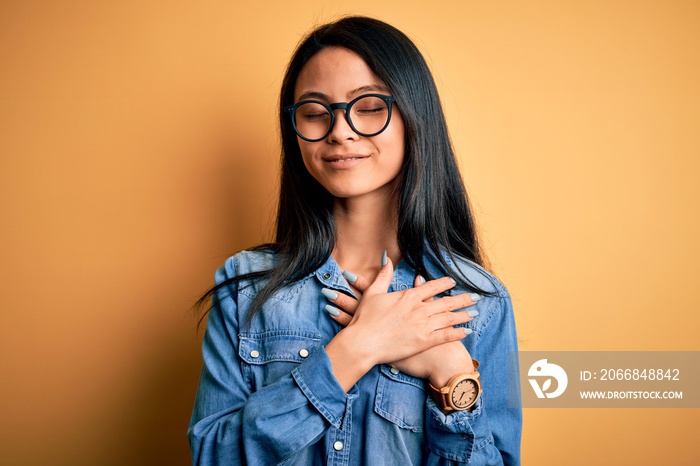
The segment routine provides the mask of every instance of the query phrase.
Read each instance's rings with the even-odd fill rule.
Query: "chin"
[[[359,196],[366,194],[368,190],[353,186],[342,185],[334,184],[323,184],[324,188],[334,197],[339,198],[349,198]]]
[[[327,191],[336,198],[343,199],[359,198],[368,195],[379,195],[388,194],[391,192],[390,183],[382,185],[376,186],[326,186]]]
[[[326,188],[333,197],[341,199],[346,199],[360,196],[367,193],[354,190],[350,190],[346,188],[330,189]]]
[[[334,176],[314,176],[321,185],[335,198],[346,199],[365,196],[370,194],[391,196],[398,176],[392,178],[388,177],[377,177],[376,174],[368,173],[360,174],[356,173],[354,174],[344,173],[345,176],[336,176],[339,174],[334,174]]]

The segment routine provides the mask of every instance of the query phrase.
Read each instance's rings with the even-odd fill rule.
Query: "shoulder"
[[[218,284],[224,281],[247,274],[265,271],[274,268],[278,261],[277,254],[271,250],[261,249],[259,250],[246,250],[239,252],[228,258],[222,266],[216,271],[216,283]]]
[[[254,300],[266,287],[271,279],[274,279],[275,274],[274,270],[280,262],[280,255],[272,249],[260,247],[253,250],[242,251],[230,257],[216,272],[215,281],[223,296],[230,296],[240,305],[245,306]],[[291,303],[296,299],[312,274],[304,279],[287,284],[276,286],[272,292],[265,297],[265,301]]]
[[[443,251],[442,257],[445,261],[457,278],[482,290],[495,297],[509,298],[508,291],[504,285],[494,274],[475,262],[460,256],[454,255],[449,255]],[[431,259],[430,263],[426,264],[429,268],[429,272],[434,272],[430,269],[435,261]]]
[[[229,258],[215,271],[215,296],[221,302],[232,300],[235,304],[239,301],[238,297],[242,293],[250,295],[258,291],[261,285],[260,273],[274,268],[277,261],[276,254],[270,250],[257,249],[238,252]]]
[[[450,259],[450,264],[456,273],[460,274],[463,279],[488,293],[483,295],[474,307],[479,313],[468,325],[478,336],[482,336],[489,327],[500,327],[506,322],[512,320],[513,309],[509,292],[503,283],[492,273],[481,266],[467,259],[462,258]],[[459,285],[453,289],[455,293],[469,292],[463,287]]]

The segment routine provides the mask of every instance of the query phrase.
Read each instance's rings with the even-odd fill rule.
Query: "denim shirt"
[[[326,299],[320,292],[325,287],[353,295],[337,263],[331,257],[317,271],[277,292],[248,325],[248,313],[252,301],[262,287],[261,281],[245,281],[219,290],[214,297],[203,342],[203,366],[188,435],[194,465],[382,465],[520,465],[521,410],[519,382],[507,373],[509,354],[517,356],[516,330],[510,297],[504,286],[479,266],[465,260],[458,264],[467,278],[495,295],[483,297],[475,306],[480,314],[465,325],[473,330],[463,341],[471,356],[481,362],[479,369],[483,392],[471,412],[459,411],[444,415],[425,391],[426,380],[407,375],[387,365],[374,366],[346,394],[334,377],[325,346],[342,328],[325,312]],[[216,283],[241,274],[275,267],[274,254],[244,251],[228,259],[216,274]],[[389,291],[404,290],[414,285],[415,273],[403,260],[396,268]],[[428,261],[428,270],[433,277],[443,275]],[[454,294],[465,291],[457,287],[447,293]]]

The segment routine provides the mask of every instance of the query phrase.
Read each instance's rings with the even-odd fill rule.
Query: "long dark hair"
[[[486,267],[466,191],[459,173],[436,86],[424,58],[410,39],[396,28],[376,19],[353,16],[320,26],[311,32],[298,46],[289,63],[281,88],[279,113],[282,144],[282,169],[275,242],[259,246],[254,249],[274,252],[277,258],[275,268],[234,277],[213,287],[198,301],[200,305],[219,289],[241,280],[263,279],[267,281],[252,303],[249,320],[275,292],[315,271],[327,260],[334,247],[336,237],[332,195],[311,176],[304,166],[295,131],[283,109],[294,102],[294,88],[301,70],[310,58],[326,47],[344,47],[359,55],[393,95],[404,119],[405,131],[404,163],[397,183],[398,245],[403,259],[418,273],[430,279],[424,260],[427,255],[443,273],[452,277],[468,290],[484,294],[492,294],[471,283],[464,274],[449,265],[442,254],[451,258],[454,264],[459,256]]]

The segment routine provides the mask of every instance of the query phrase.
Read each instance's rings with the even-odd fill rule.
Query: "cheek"
[[[400,112],[396,109],[392,115],[392,117],[390,125],[385,132],[388,140],[387,143],[392,146],[397,154],[400,154],[400,158],[403,159],[406,144],[405,137],[405,126]]]
[[[313,163],[314,157],[314,148],[311,143],[298,139],[299,148],[301,153],[302,161],[306,169],[314,178],[318,180],[317,172],[316,168]]]
[[[385,154],[391,159],[391,163],[400,166],[403,164],[405,153],[405,135],[403,125],[397,125],[397,127],[389,128],[385,135],[386,137],[382,144],[385,150]]]

